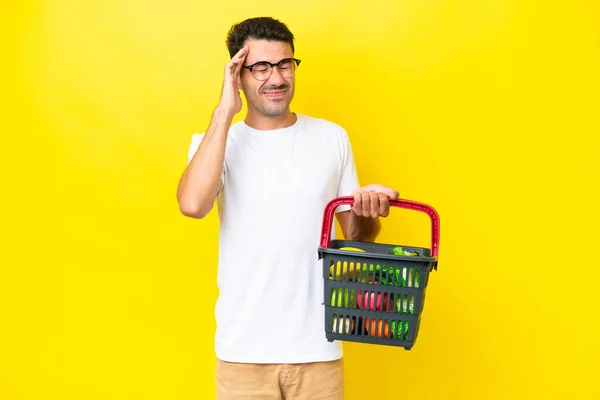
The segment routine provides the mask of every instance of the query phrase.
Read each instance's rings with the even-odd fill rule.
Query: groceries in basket
[[[367,317],[364,320],[364,331],[365,335],[379,338],[396,339],[405,340],[409,327],[408,321],[401,321]],[[353,317],[334,314],[332,330],[335,333],[348,335],[349,334],[355,335],[357,332],[361,335],[363,328],[363,318],[359,316],[357,324],[357,317]]]
[[[347,308],[353,306],[355,299],[355,290],[351,289],[333,288],[331,298],[331,306]]]
[[[348,264],[347,262],[343,263],[338,260],[336,269],[333,264],[330,268],[330,277],[336,276],[344,278],[341,279],[348,280],[348,271],[352,275],[354,275],[354,263]],[[364,250],[358,248],[352,247],[343,247],[339,250],[359,252],[364,252]]]
[[[361,282],[376,285],[419,288],[419,268],[397,267],[391,265],[371,264],[355,262],[338,261],[330,267],[330,279]],[[331,306],[339,308],[345,308],[410,314],[414,314],[414,296],[398,294],[389,296],[385,291],[333,288],[331,292]],[[409,327],[408,321],[401,321],[373,318],[364,318],[364,334],[380,338],[405,338]],[[334,314],[332,331],[341,334],[355,334],[357,326],[355,317]],[[409,251],[399,246],[393,248],[390,255],[419,257],[419,253],[415,251]],[[343,247],[338,250],[361,252],[366,251],[356,247]],[[359,318],[358,329],[362,329],[363,323],[363,318]]]
[[[331,200],[325,209],[320,244],[318,250],[322,263],[324,276],[325,336],[329,342],[336,340],[394,346],[410,350],[414,345],[420,329],[426,289],[431,271],[437,270],[439,242],[439,216],[431,206],[414,201],[401,199],[389,201],[391,206],[423,212],[431,218],[431,247],[427,248],[350,240],[331,240],[331,236],[335,210],[342,204],[353,205],[353,196],[347,196]]]
[[[329,275],[329,279],[367,283],[379,283],[387,285],[419,288],[419,277],[420,273],[418,268],[397,267],[377,264],[371,264],[355,262],[338,261],[330,266]],[[403,249],[399,246],[394,248],[392,254],[402,256],[408,256],[419,257],[418,252],[410,252]],[[343,247],[338,250],[365,252],[362,249],[351,247]]]
[[[372,291],[361,291],[360,289],[336,288],[332,288],[330,305],[333,307],[370,310],[375,311],[393,312],[413,314],[414,310],[414,295],[402,294],[395,295],[395,300],[392,293],[388,300],[388,293]]]

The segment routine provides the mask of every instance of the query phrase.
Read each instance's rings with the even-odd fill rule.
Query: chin
[[[263,108],[263,113],[268,116],[271,117],[276,117],[281,116],[287,113],[288,109],[288,105],[284,105],[286,106],[276,107],[268,107],[264,109]]]

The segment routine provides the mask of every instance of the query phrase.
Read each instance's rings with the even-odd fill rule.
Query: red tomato
[[[388,307],[388,297],[387,293],[383,293],[383,295],[374,291],[367,291],[361,292],[361,290],[357,290],[357,308],[362,309],[374,311],[387,311]],[[381,301],[383,296],[383,302]]]
[[[375,303],[375,292],[371,292],[370,306],[370,310],[375,311],[387,311],[388,296],[387,293],[383,293],[383,296],[382,295],[382,293],[377,293],[376,297],[377,301]],[[382,300],[382,296],[383,298],[383,302]]]

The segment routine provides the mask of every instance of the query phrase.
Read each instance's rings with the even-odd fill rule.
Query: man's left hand
[[[378,184],[370,184],[353,191],[354,201],[352,208],[353,213],[357,216],[365,217],[375,219],[379,217],[387,217],[389,214],[390,200],[395,200],[399,198],[399,192],[394,189]]]

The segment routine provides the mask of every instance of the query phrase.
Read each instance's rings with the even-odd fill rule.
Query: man
[[[324,322],[322,268],[317,255],[324,208],[334,197],[354,195],[354,204],[336,209],[336,216],[346,238],[373,242],[380,229],[378,218],[388,216],[390,198],[397,199],[398,191],[379,185],[359,187],[351,146],[345,130],[334,123],[289,111],[295,88],[295,77],[300,61],[294,57],[294,37],[285,24],[270,18],[253,18],[234,25],[228,33],[227,43],[231,59],[226,65],[221,95],[206,133],[193,135],[186,168],[179,183],[177,196],[181,213],[189,217],[204,218],[217,203],[220,222],[218,285],[220,293],[216,307],[217,399],[308,399],[343,399],[344,389],[341,343],[330,343],[325,339]],[[233,117],[243,109],[239,90],[243,90],[248,110],[244,120],[231,125]]]

